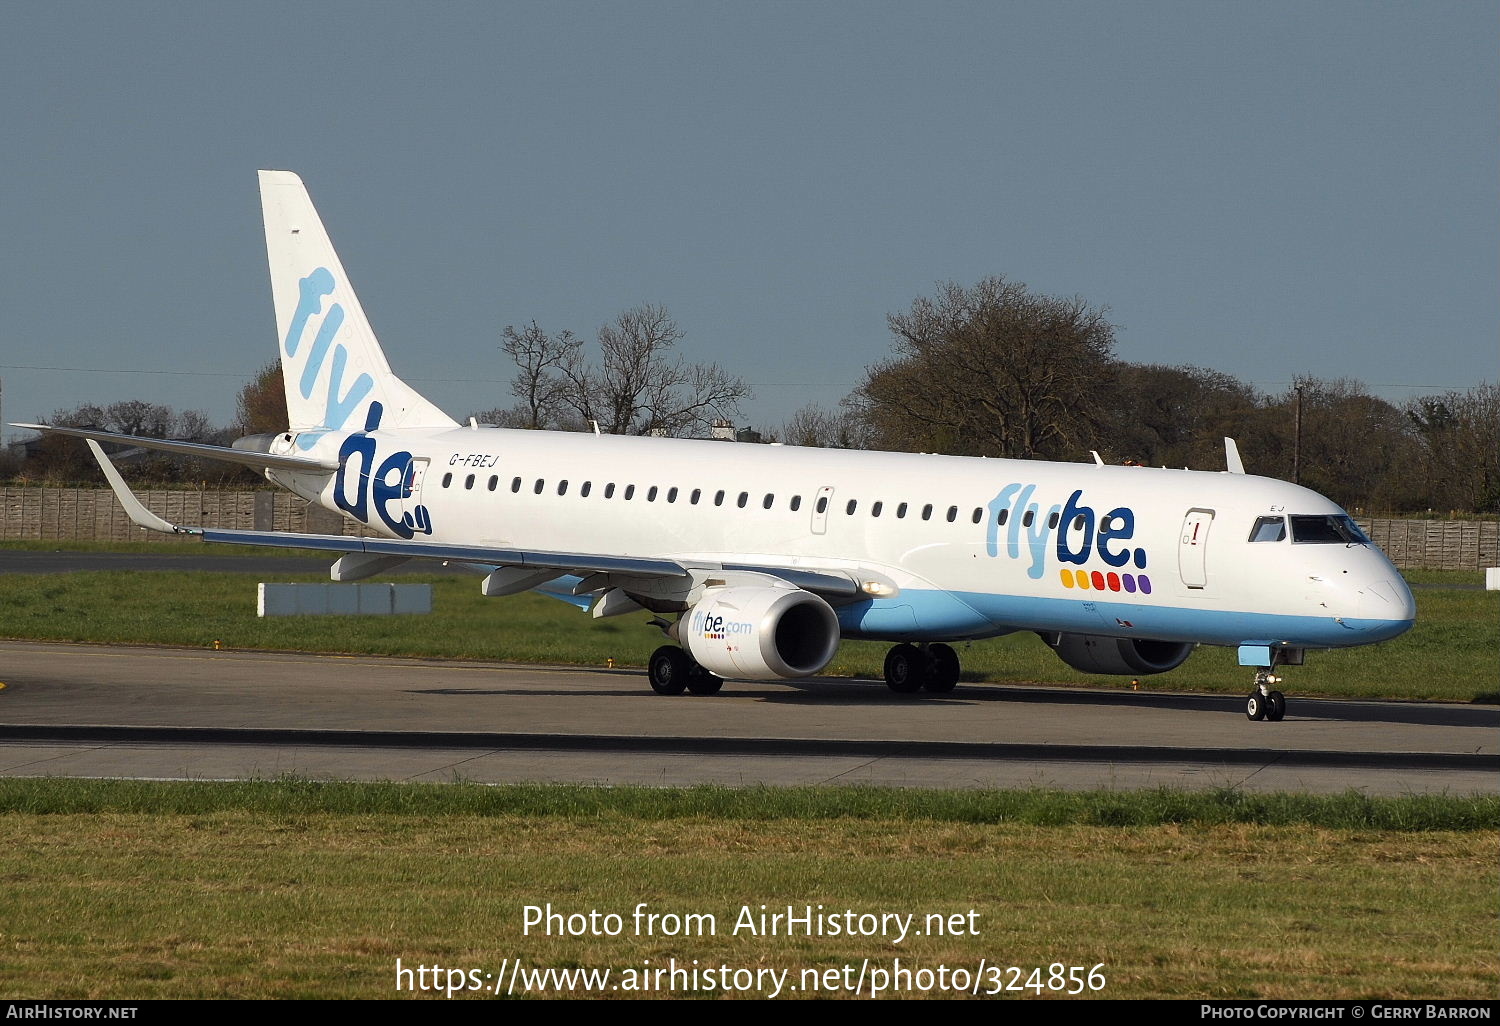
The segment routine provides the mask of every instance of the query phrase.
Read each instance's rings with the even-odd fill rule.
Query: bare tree
[[[837,411],[830,411],[815,403],[799,408],[782,427],[773,433],[774,439],[790,445],[827,448],[866,449],[871,447],[871,432],[867,421],[855,411],[846,406]]]
[[[544,333],[534,320],[529,326],[520,331],[509,324],[503,331],[502,350],[517,364],[518,372],[512,383],[512,394],[521,401],[505,419],[505,426],[541,429],[557,427],[565,408],[569,382],[563,372],[583,343],[566,329],[554,336]]]
[[[1102,422],[1101,403],[1112,374],[1113,326],[1080,298],[1062,299],[1031,294],[1025,285],[992,276],[969,288],[951,282],[940,286],[936,299],[917,298],[908,312],[889,315],[888,323],[896,339],[893,357],[868,369],[865,380],[850,398],[868,419],[882,447],[1021,457],[1065,457],[1089,447]]]
[[[586,428],[591,421],[610,434],[705,435],[713,420],[735,416],[739,402],[750,394],[747,386],[714,363],[690,363],[673,348],[685,335],[664,307],[647,305],[628,310],[598,331],[599,361],[591,363],[581,342],[567,330],[551,337],[535,326],[519,333],[508,326],[503,347],[519,367],[511,389],[521,401],[512,413],[499,417],[515,426]]]

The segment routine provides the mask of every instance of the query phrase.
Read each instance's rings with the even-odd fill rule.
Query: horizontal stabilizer
[[[80,438],[124,444],[142,448],[239,464],[255,468],[316,473],[327,473],[338,470],[337,462],[302,457],[279,455],[205,444],[153,438],[89,429],[38,424],[14,423],[10,426]]]

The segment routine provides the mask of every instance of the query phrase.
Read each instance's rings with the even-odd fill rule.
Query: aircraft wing
[[[227,447],[130,435],[89,429],[25,423],[14,423],[10,426],[94,440],[113,442],[149,449],[242,464],[253,468],[323,473],[338,470],[338,463],[302,457],[281,455]]]
[[[205,541],[247,545],[300,548],[366,556],[374,558],[428,559],[539,571],[538,582],[546,571],[556,571],[555,575],[572,574],[687,580],[706,571],[740,571],[762,573],[780,578],[797,587],[837,599],[857,596],[860,587],[849,575],[804,569],[753,565],[688,566],[673,559],[593,553],[550,552],[485,546],[382,538],[188,527],[172,524],[148,510],[131,491],[95,439],[84,434],[86,442],[98,462],[118,500],[132,521],[146,530],[201,537]]]

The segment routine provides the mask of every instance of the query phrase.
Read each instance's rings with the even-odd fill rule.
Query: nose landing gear
[[[1248,719],[1256,721],[1266,720],[1274,722],[1283,720],[1286,710],[1286,698],[1280,691],[1271,689],[1272,685],[1279,683],[1281,679],[1272,672],[1271,668],[1262,667],[1258,669],[1255,679],[1255,689],[1249,696],[1246,703],[1246,714]]]

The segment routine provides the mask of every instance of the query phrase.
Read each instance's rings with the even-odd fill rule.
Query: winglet
[[[1097,466],[1104,466],[1105,464],[1102,458],[1097,450],[1089,450],[1092,456],[1094,461]]]
[[[174,534],[203,534],[200,529],[184,528],[170,523],[150,512],[133,494],[97,442],[90,438],[85,440],[100,466],[117,498],[127,514],[134,523],[145,529]]]
[[[1245,469],[1235,441],[1232,437],[1224,437],[1227,471],[1232,474],[1245,475]]]

